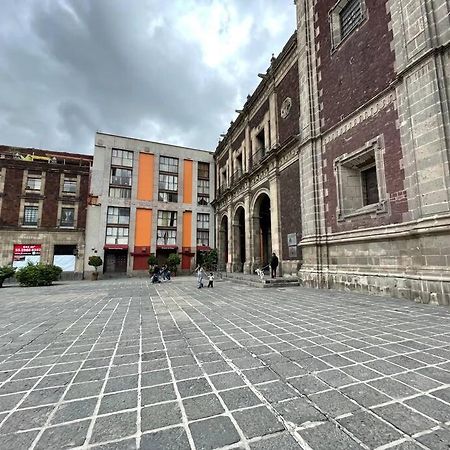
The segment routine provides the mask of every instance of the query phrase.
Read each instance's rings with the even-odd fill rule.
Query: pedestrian
[[[277,256],[276,255],[273,251],[270,263],[271,269],[271,278],[276,278],[276,273],[279,261]]]
[[[210,274],[208,278],[209,279],[208,286],[206,287],[210,288],[209,287],[213,288],[214,275],[213,272],[210,272]]]
[[[198,266],[196,270],[197,272],[197,288],[199,289],[203,287],[203,278],[205,274],[205,273],[202,266]]]
[[[152,283],[160,283],[160,269],[158,265],[155,265],[152,278]]]

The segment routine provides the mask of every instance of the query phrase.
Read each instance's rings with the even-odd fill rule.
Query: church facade
[[[406,298],[427,303],[450,304],[450,123],[449,114],[450,84],[450,10],[446,0],[412,0],[406,3],[399,0],[297,0],[297,30],[278,57],[273,59],[259,86],[250,97],[215,152],[217,182],[216,223],[220,261],[228,271],[243,271],[248,273],[265,266],[272,251],[280,256],[282,276],[297,274],[305,285],[353,290]]]

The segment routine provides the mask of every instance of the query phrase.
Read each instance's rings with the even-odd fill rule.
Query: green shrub
[[[203,254],[202,260],[199,264],[203,265],[204,269],[208,271],[212,271],[216,270],[217,266],[218,258],[218,254],[216,249],[211,249],[210,251]]]
[[[15,272],[16,269],[14,268],[10,265],[0,266],[0,288],[2,287],[4,280],[13,276],[14,276]]]
[[[171,254],[169,254],[167,261],[167,265],[170,271],[173,272],[177,272],[177,267],[180,263],[181,260],[179,255],[175,253]]]
[[[101,266],[103,263],[102,258],[96,255],[92,255],[94,256],[90,256],[88,260],[88,265],[93,266],[95,270],[95,272],[97,272],[97,268]]]
[[[150,254],[149,258],[148,259],[148,264],[149,266],[153,266],[157,265],[158,261],[155,255],[154,254]]]
[[[45,264],[39,263],[36,264],[28,263],[28,265],[19,269],[15,275],[18,282],[23,286],[47,286],[51,285],[53,281],[57,281],[62,273],[62,269],[60,267],[49,264]]]

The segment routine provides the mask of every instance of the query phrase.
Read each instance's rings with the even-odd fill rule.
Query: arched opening
[[[260,267],[265,267],[269,265],[271,253],[271,223],[270,200],[269,196],[263,192],[255,203],[253,221],[254,240],[255,264]]]
[[[246,255],[245,244],[246,240],[245,219],[245,209],[241,206],[237,210],[234,219],[233,223],[234,227],[234,253],[235,251],[234,260],[234,266],[233,270],[237,272],[243,272],[244,264],[246,260]]]
[[[228,258],[228,220],[227,216],[224,216],[221,222],[219,232],[219,249],[218,262],[220,270],[225,271],[227,266]]]

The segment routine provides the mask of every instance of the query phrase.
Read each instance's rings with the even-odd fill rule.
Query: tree
[[[158,262],[158,261],[155,255],[154,254],[150,254],[149,258],[148,259],[148,265],[150,266],[149,268],[156,265]]]
[[[97,268],[101,266],[103,263],[102,259],[100,256],[95,255],[91,256],[90,256],[88,260],[88,265],[93,266],[96,272],[92,273],[92,278],[93,280],[97,280],[98,278],[98,272]]]
[[[4,280],[13,276],[14,276],[15,272],[16,269],[14,268],[10,265],[5,265],[0,267],[0,288],[2,287]]]
[[[179,255],[175,253],[173,253],[168,255],[167,264],[170,271],[176,273],[177,271],[177,267],[180,263],[181,260]]]

